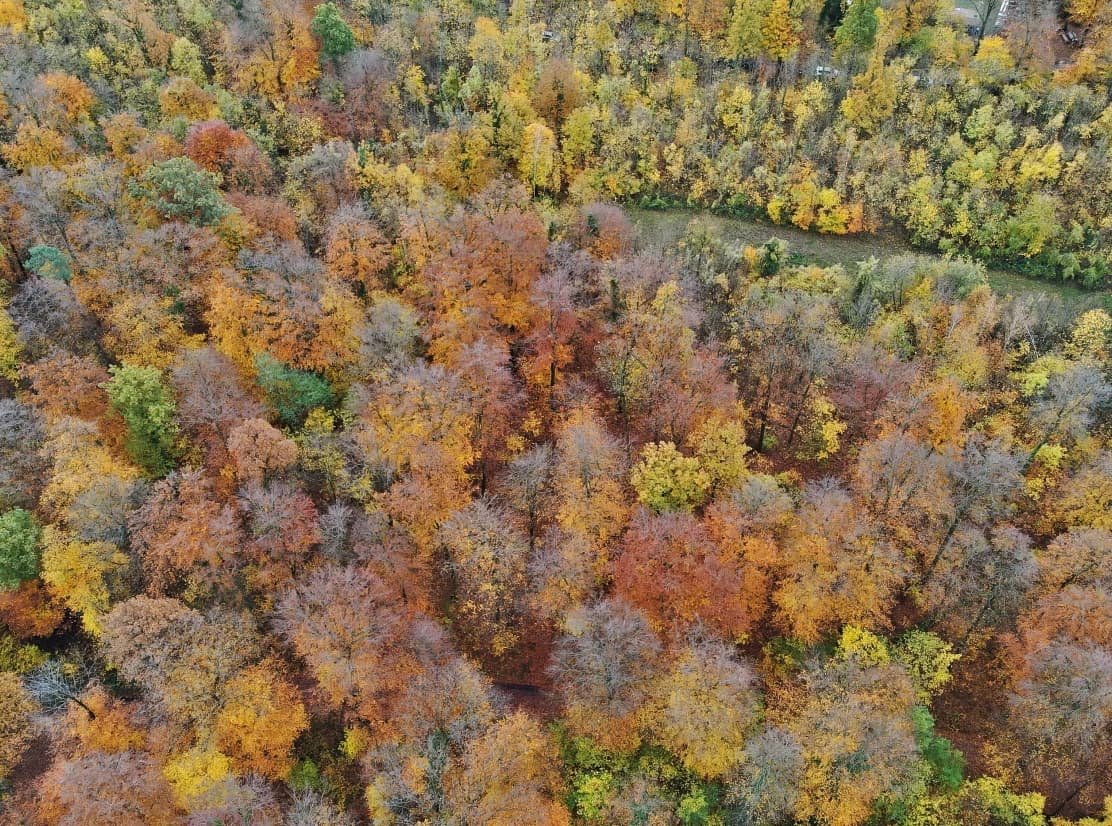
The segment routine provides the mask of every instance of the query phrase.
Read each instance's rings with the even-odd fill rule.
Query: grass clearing
[[[654,247],[665,248],[672,246],[683,236],[690,222],[697,219],[706,222],[725,239],[752,245],[762,244],[773,236],[788,241],[790,253],[808,263],[824,266],[839,264],[847,267],[870,257],[880,258],[907,253],[931,257],[941,257],[936,254],[915,249],[898,237],[882,235],[858,235],[846,236],[826,235],[752,219],[725,216],[693,210],[651,210],[627,207],[627,212],[637,231],[642,244]],[[1087,291],[1067,283],[1044,280],[1002,270],[989,270],[987,274],[989,285],[1001,295],[1040,292],[1060,297],[1066,303],[1080,307],[1106,305],[1112,300],[1108,291]]]

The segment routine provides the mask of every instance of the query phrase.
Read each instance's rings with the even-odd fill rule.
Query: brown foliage
[[[16,589],[9,591],[0,591],[0,620],[14,637],[21,639],[36,637],[48,637],[64,620],[64,609],[43,586],[39,580],[34,579],[23,583]]]
[[[689,513],[654,514],[646,509],[640,509],[632,520],[622,540],[622,551],[614,566],[615,592],[629,603],[642,609],[653,619],[655,625],[674,635],[696,622],[705,623],[727,637],[740,638],[747,634],[762,614],[766,599],[767,579],[759,570],[730,557],[716,544],[700,519]]]
[[[258,570],[253,580],[256,585],[271,590],[284,585],[303,569],[308,559],[310,549],[320,541],[316,509],[309,497],[289,482],[278,481],[264,487],[259,481],[252,481],[240,492],[239,503],[245,516],[248,538],[246,553]]]
[[[240,483],[263,482],[270,476],[282,473],[297,460],[298,453],[296,444],[260,417],[245,420],[233,428],[228,437],[228,450]]]
[[[188,469],[172,473],[154,486],[147,499],[131,518],[131,535],[133,544],[143,558],[153,593],[166,593],[179,584],[198,585],[208,588],[230,588],[240,563],[239,554],[243,540],[235,510],[217,499],[211,483],[199,470]]]
[[[115,826],[175,826],[184,822],[175,804],[169,787],[159,768],[149,756],[135,751],[124,751],[113,754],[94,752],[79,758],[57,762],[41,780],[37,815],[44,826],[82,826],[111,823]]]
[[[26,693],[17,674],[10,672],[0,672],[0,779],[6,778],[12,769],[18,762],[33,737],[34,729],[30,716],[35,709],[35,704]]]
[[[316,569],[278,599],[274,626],[306,663],[331,706],[351,708],[368,721],[387,726],[399,694],[420,671],[444,655],[444,636],[434,624],[409,610],[382,580],[355,567],[342,568],[328,565]]]
[[[190,128],[185,140],[186,154],[202,168],[221,174],[226,186],[249,193],[258,192],[266,188],[273,174],[268,159],[244,132],[230,127],[224,121],[214,120],[194,123]]]

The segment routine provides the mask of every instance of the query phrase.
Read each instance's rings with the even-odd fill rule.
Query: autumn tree
[[[292,159],[287,169],[284,192],[303,224],[309,221],[312,216],[331,214],[343,205],[356,200],[358,189],[358,169],[357,158],[352,146],[347,141],[333,140],[317,143]]]
[[[541,122],[533,122],[524,129],[518,162],[518,170],[523,179],[529,183],[535,196],[538,189],[547,190],[558,190],[560,183],[560,167],[557,152],[557,143],[555,135],[551,128]]]
[[[796,817],[812,817],[824,823],[849,825],[863,823],[876,799],[911,781],[918,751],[911,716],[915,696],[911,682],[899,667],[882,662],[867,664],[852,658],[834,660],[806,675],[806,693],[800,707],[792,709],[782,723],[798,738],[807,770],[801,779],[800,797],[795,810]]]
[[[77,697],[76,686],[66,686],[64,692],[71,695],[66,701],[66,724],[81,743],[77,751],[80,755],[95,752],[114,754],[143,748],[147,739],[133,714],[134,710],[129,704],[112,697],[102,686],[94,684],[83,688]],[[41,691],[41,682],[37,687]]]
[[[929,581],[939,565],[945,561],[951,544],[959,528],[967,523],[978,526],[991,526],[1007,518],[1013,511],[1020,484],[1020,459],[1000,442],[986,440],[978,434],[971,434],[963,446],[960,456],[951,457],[946,466],[950,503],[941,539],[926,559],[922,582]]]
[[[23,583],[14,590],[0,591],[0,619],[14,639],[26,639],[36,637],[47,637],[61,625],[65,617],[64,608],[40,579],[32,579]]]
[[[1036,399],[1030,410],[1030,421],[1035,442],[1024,463],[1024,470],[1030,467],[1042,448],[1054,438],[1077,438],[1088,430],[1096,408],[1107,402],[1112,395],[1112,388],[1099,371],[1092,365],[1080,363],[1052,376],[1047,380],[1044,391]]]
[[[154,593],[166,593],[181,585],[190,593],[216,588],[229,588],[241,563],[239,555],[243,540],[235,509],[219,500],[209,479],[196,469],[184,469],[170,474],[153,486],[147,498],[131,517],[129,524],[132,545],[141,556]]]
[[[1079,469],[1077,473],[1059,488],[1047,504],[1047,520],[1057,525],[1112,529],[1112,453],[1103,452]]]
[[[527,566],[527,574],[529,585],[529,607],[542,618],[558,621],[565,613],[586,600],[605,577],[597,552],[589,538],[580,533],[569,532],[552,525],[536,542]]]
[[[616,280],[610,289],[618,291],[610,299],[622,302],[607,339],[599,345],[597,366],[613,398],[625,431],[627,447],[632,437],[632,427],[639,426],[650,438],[683,443],[700,420],[715,411],[730,408],[735,398],[732,385],[724,373],[722,361],[716,352],[697,346],[694,331],[686,324],[690,306],[676,281],[668,281],[658,286],[651,300],[641,294],[640,288],[622,297],[620,285]]]
[[[439,668],[423,672],[410,683],[398,707],[397,736],[386,743],[371,747],[361,759],[369,781],[365,795],[372,821],[379,822],[400,817],[410,819],[442,816],[446,813],[445,786],[447,778],[459,771],[459,761],[468,744],[497,724],[497,707],[488,679],[464,658],[454,658]]]
[[[175,599],[140,597],[120,603],[104,620],[103,651],[123,678],[141,686],[179,723],[191,723],[204,732],[211,732],[213,723],[220,713],[229,683],[245,665],[258,656],[259,640],[254,626],[245,616],[216,611],[206,616]]]
[[[255,480],[241,490],[239,498],[240,508],[245,518],[247,543],[245,550],[248,557],[258,570],[252,574],[252,580],[257,586],[273,589],[296,578],[309,560],[309,552],[320,540],[317,510],[309,496],[288,481],[276,481],[264,486]]]
[[[6,779],[12,769],[16,766],[33,737],[34,729],[30,716],[35,710],[35,705],[25,691],[17,674],[13,672],[5,671],[0,673],[0,753],[0,778]]]
[[[838,325],[833,309],[826,297],[809,295],[793,291],[775,291],[752,286],[730,320],[732,336],[731,358],[743,389],[746,406],[757,423],[750,433],[751,444],[760,451],[777,444],[789,449],[796,443],[810,402],[821,392],[825,382],[837,363],[840,348],[832,336]]]
[[[508,456],[507,443],[521,414],[525,400],[512,370],[509,355],[485,339],[465,346],[453,359],[453,371],[458,377],[473,425],[472,443],[479,452],[477,471],[480,491],[485,491],[491,468]]]
[[[80,615],[84,628],[95,635],[101,631],[103,617],[108,612],[113,601],[128,595],[133,566],[131,558],[116,545],[103,541],[86,542],[65,530],[49,524],[43,531],[42,568],[41,577],[52,593],[71,610]]]
[[[381,579],[356,568],[326,565],[317,568],[278,599],[274,627],[302,657],[331,705],[353,709],[369,721],[386,721],[399,693],[422,668],[438,659],[444,645],[442,633],[432,622],[412,613]],[[351,616],[365,617],[365,621],[352,624]]]
[[[519,600],[525,585],[525,570],[528,547],[525,537],[515,527],[507,512],[478,499],[448,519],[439,530],[439,540],[447,555],[447,567],[455,584],[455,612],[458,620],[457,629],[471,651],[500,657],[516,645],[521,612]]]
[[[534,93],[534,107],[539,115],[555,129],[559,129],[569,113],[583,103],[583,97],[580,87],[580,80],[573,65],[565,59],[557,58],[548,61],[541,70]]]
[[[791,818],[797,807],[805,773],[805,761],[802,744],[792,732],[783,727],[769,727],[750,739],[741,753],[739,764],[726,782],[725,808],[729,813],[745,822],[782,822]]]
[[[1107,570],[1105,576],[1083,577],[1043,596],[1019,621],[1019,630],[1007,649],[1012,670],[1008,722],[1019,736],[1017,761],[1026,776],[1045,788],[1056,789],[1068,784],[1067,800],[1087,792],[1097,778],[1084,767],[1107,763],[1109,721],[1112,716],[1112,695],[1108,690],[1108,672],[1112,664],[1108,646],[1112,641],[1108,631],[1112,608],[1104,586]],[[1104,784],[1095,784],[1098,799]]]
[[[58,760],[41,780],[37,816],[48,826],[67,826],[80,823],[112,822],[124,826],[177,826],[185,822],[172,797],[170,787],[152,758],[143,752],[125,751],[113,754],[96,752],[71,760]]]
[[[572,239],[581,247],[587,249],[598,259],[607,260],[616,258],[631,251],[634,243],[633,229],[628,218],[619,206],[597,202],[588,204],[581,208],[573,225],[569,228]]]
[[[577,607],[568,614],[564,623],[564,633],[556,645],[550,669],[555,683],[561,687],[567,706],[567,716],[572,730],[589,735],[605,745],[628,746],[639,742],[632,718],[648,698],[649,680],[659,672],[661,645],[643,614],[619,599],[611,599]]]
[[[262,776],[277,779],[285,777],[294,764],[292,750],[295,740],[308,726],[308,716],[298,696],[297,690],[279,675],[280,669],[278,663],[264,662],[244,670],[230,681],[225,689],[226,699],[214,723],[214,734],[220,750],[229,756],[240,771],[256,773]]]
[[[206,317],[213,346],[249,374],[260,375],[265,369],[256,363],[256,357],[275,361],[283,370],[276,374],[283,385],[296,379],[282,371],[291,369],[341,378],[354,359],[356,313],[349,289],[335,279],[321,277],[321,264],[287,242],[276,251],[244,253],[241,262],[246,271],[224,270],[208,290],[209,305]]]
[[[553,468],[553,446],[549,444],[540,444],[514,457],[508,464],[501,482],[511,505],[524,517],[531,550],[535,544],[538,534],[544,506],[551,491]]]
[[[324,259],[332,272],[347,282],[360,285],[364,293],[368,295],[381,286],[392,259],[390,244],[380,228],[363,208],[355,205],[344,205],[332,213],[325,241]]]
[[[946,556],[923,593],[923,600],[934,621],[943,623],[943,627],[964,647],[976,633],[1014,614],[1022,603],[1025,593],[1035,580],[1037,569],[1029,537],[1011,525],[1002,524],[989,532],[972,528],[957,532]]]
[[[705,500],[711,484],[711,477],[701,466],[698,458],[681,455],[672,442],[649,443],[643,448],[640,462],[632,468],[630,482],[642,503],[658,512],[670,510],[688,511]]]
[[[556,504],[556,520],[564,529],[586,535],[594,545],[600,547],[619,533],[627,517],[627,510],[619,481],[622,465],[621,449],[618,442],[608,433],[600,417],[588,406],[572,409],[558,432],[555,459],[553,493]]]
[[[237,477],[241,483],[262,482],[269,476],[279,474],[294,464],[298,456],[296,443],[263,420],[256,418],[244,420],[229,432],[227,442],[229,454],[235,467]]]
[[[738,61],[751,60],[759,56],[763,52],[764,40],[762,29],[762,21],[769,11],[769,4],[765,2],[746,2],[742,0],[735,0],[726,33],[723,52],[727,58]]]
[[[779,609],[780,622],[794,635],[808,641],[817,641],[824,632],[842,624],[858,624],[867,628],[886,626],[889,607],[908,574],[908,562],[875,528],[849,495],[836,485],[828,482],[809,485],[793,526],[784,541],[782,577],[772,598]]]
[[[799,42],[797,30],[798,22],[794,17],[792,7],[788,0],[772,0],[760,27],[762,52],[780,66],[795,52]]]
[[[92,331],[90,314],[77,298],[72,287],[62,280],[34,278],[26,280],[8,303],[7,312],[17,328],[25,361],[31,361],[45,354],[54,348],[61,348],[77,354],[89,353]]]
[[[1105,529],[1072,528],[1054,538],[1037,556],[1040,593],[1061,591],[1070,586],[1101,587],[1112,580],[1112,572],[1106,552],[1112,545],[1112,531]]]
[[[659,682],[653,709],[649,712],[654,739],[679,756],[685,766],[700,776],[719,777],[731,770],[744,756],[741,749],[758,717],[759,701],[752,669],[734,657],[728,646],[712,639],[694,639],[680,652],[671,669]]]
[[[505,340],[507,332],[527,330],[535,312],[529,301],[531,290],[545,263],[547,236],[543,223],[528,205],[528,193],[520,186],[497,180],[472,199],[473,210],[458,210],[444,221],[417,221],[415,216],[402,227],[402,240],[412,252],[425,259],[419,275],[406,291],[428,315],[427,337],[433,357],[448,362],[459,348],[486,338],[493,342]]]
[[[633,518],[623,537],[621,554],[615,562],[613,571],[615,592],[628,603],[643,610],[657,628],[665,630],[671,635],[681,634],[686,626],[702,622],[727,637],[740,638],[750,631],[763,605],[767,581],[758,569],[752,572],[748,565],[714,542],[706,526],[692,515],[679,513],[656,515],[642,509]]]
[[[209,172],[219,175],[221,180],[228,183],[229,187],[252,193],[264,191],[274,175],[269,160],[245,132],[231,128],[225,121],[205,121],[191,126],[185,140],[186,153],[197,165]]]
[[[32,505],[42,487],[48,460],[41,452],[46,434],[42,417],[31,407],[20,403],[13,399],[2,399],[0,403],[0,456],[4,457],[0,464],[0,506],[7,508]]]
[[[500,721],[469,744],[458,769],[445,779],[445,794],[452,821],[464,826],[526,824],[530,826],[566,826],[571,820],[560,799],[561,781],[555,769],[555,747],[550,737],[534,719],[522,712],[517,712]]]
[[[468,470],[476,456],[472,438],[476,426],[458,379],[439,367],[416,363],[390,381],[355,391],[352,401],[357,414],[353,435],[370,470],[378,476],[385,491],[382,498],[389,511],[409,527],[418,543],[429,547],[440,523],[468,502]]]
[[[107,394],[101,386],[109,380],[110,376],[105,368],[91,356],[76,356],[62,350],[54,350],[50,355],[35,363],[24,367],[22,372],[31,384],[27,402],[52,421],[65,416],[96,422],[108,411],[109,401]]]

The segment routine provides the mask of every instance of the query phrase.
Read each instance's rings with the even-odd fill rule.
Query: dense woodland
[[[1102,0],[1009,0],[1006,19],[980,0],[978,28],[942,0],[564,0],[293,3],[282,0],[0,0],[0,823],[33,826],[1048,826],[1112,824],[1112,160],[1112,6]],[[801,263],[781,240],[743,247],[696,218],[675,246],[640,237],[620,205],[711,209],[827,233],[884,232],[946,257],[902,255],[825,268]],[[1092,288],[1091,301],[1068,304],[1041,291],[998,295],[985,282],[989,265]]]

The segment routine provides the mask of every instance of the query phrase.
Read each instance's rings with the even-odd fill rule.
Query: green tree
[[[878,0],[859,0],[849,5],[844,17],[835,34],[838,54],[852,58],[861,52],[871,50],[874,44],[877,31],[877,20],[875,12],[879,4]]]
[[[204,71],[200,49],[190,39],[183,37],[178,37],[172,44],[170,54],[170,66],[173,72],[180,76],[187,77],[199,84],[205,83],[207,79]]]
[[[41,529],[32,514],[20,508],[14,508],[0,516],[0,591],[16,589],[21,583],[34,578],[38,574],[41,554],[40,545]]]
[[[311,25],[311,31],[321,42],[321,56],[326,57],[335,62],[355,49],[357,44],[353,32],[343,19],[334,3],[328,2],[316,6]]]
[[[176,405],[157,368],[128,365],[109,367],[112,378],[101,386],[107,391],[112,406],[125,420],[129,431],[126,447],[131,458],[154,475],[162,476],[174,467],[174,442],[179,430],[174,420]]]
[[[729,59],[742,60],[757,58],[760,54],[763,46],[762,21],[769,9],[769,0],[735,0],[729,25],[726,34],[723,55]]]
[[[72,275],[72,270],[68,260],[62,252],[53,246],[45,245],[37,245],[28,249],[28,257],[23,266],[33,271],[41,277],[52,278],[69,283]]]
[[[705,500],[712,484],[712,478],[701,466],[697,458],[683,456],[672,442],[646,444],[642,454],[642,459],[632,470],[631,481],[640,501],[657,512],[669,510],[690,510]]]
[[[189,158],[177,157],[151,165],[133,186],[133,193],[146,200],[159,215],[170,220],[183,220],[193,224],[205,226],[215,224],[232,212],[232,208],[225,203],[218,188],[223,178],[218,174],[201,169]]]
[[[268,402],[282,424],[293,429],[300,426],[311,409],[319,407],[331,407],[336,401],[331,387],[325,379],[313,372],[289,367],[266,353],[255,356],[256,382],[263,391]]]

